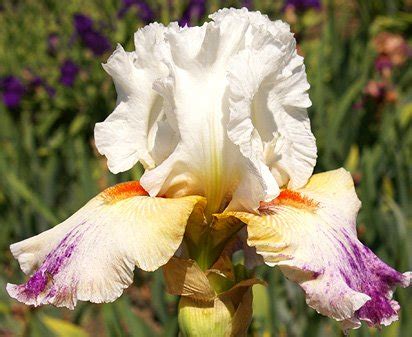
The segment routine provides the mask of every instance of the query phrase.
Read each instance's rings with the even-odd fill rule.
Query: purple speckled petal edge
[[[248,244],[256,248],[257,253],[261,255],[269,266],[279,266],[286,277],[300,285],[305,292],[307,304],[318,312],[341,322],[343,329],[359,328],[362,320],[371,326],[387,325],[398,319],[399,305],[392,297],[395,287],[408,287],[411,281],[411,272],[400,273],[383,262],[368,248],[357,239],[356,220],[360,205],[350,173],[343,169],[331,171],[313,175],[306,186],[300,189],[282,191],[278,198],[268,203],[264,203],[264,209],[259,216],[243,212],[228,212],[225,216],[235,216],[247,224]]]
[[[349,245],[341,244],[342,251],[345,252],[350,269],[340,269],[340,273],[349,287],[357,291],[368,295],[371,299],[364,304],[355,314],[358,319],[366,321],[370,326],[387,325],[398,319],[399,304],[394,300],[392,300],[393,291],[396,286],[405,287],[409,287],[411,280],[411,273],[407,272],[402,274],[389,266],[381,260],[367,247],[357,240],[353,241],[347,233],[343,233]]]
[[[325,247],[313,245],[310,250],[312,256],[318,257],[313,260],[296,256],[277,263],[287,277],[301,285],[306,294],[308,305],[322,314],[332,317],[341,322],[342,328],[346,330],[360,327],[362,320],[370,326],[388,325],[397,320],[400,308],[399,303],[392,299],[393,292],[396,287],[409,287],[411,280],[411,272],[400,273],[383,262],[367,247],[358,240],[355,235],[344,229],[342,229],[333,235],[324,234],[329,242]],[[322,266],[315,261],[320,255],[323,262]],[[321,251],[326,248],[330,251]]]
[[[68,285],[61,286],[52,282],[59,274],[63,268],[70,264],[72,256],[83,233],[79,231],[79,225],[67,233],[54,249],[47,255],[42,265],[29,279],[25,284],[20,285],[8,284],[7,289],[10,296],[29,305],[40,306],[38,305],[53,303],[58,306],[61,303],[67,303],[70,308],[74,308],[74,293],[68,289],[75,289],[76,280],[66,280]]]

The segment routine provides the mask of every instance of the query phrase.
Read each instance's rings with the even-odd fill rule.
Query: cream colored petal
[[[170,259],[181,244],[187,221],[195,207],[204,207],[205,203],[204,198],[194,196],[172,199],[149,197],[138,182],[130,182],[111,187],[98,195],[67,220],[47,231],[18,243],[11,245],[11,250],[24,272],[32,275],[26,283],[22,285],[8,285],[7,290],[11,296],[24,303],[34,305],[51,304],[73,308],[78,300],[97,302],[111,302],[120,296],[124,288],[128,287],[133,282],[133,271],[136,266],[144,270],[152,271],[165,264]]]
[[[399,307],[396,301],[391,299],[393,288],[398,285],[404,287],[410,284],[410,273],[401,274],[385,264],[356,238],[356,217],[360,204],[355,192],[351,175],[343,169],[314,175],[305,187],[295,190],[282,190],[278,198],[269,203],[261,203],[260,215],[237,212],[229,213],[225,216],[235,216],[247,224],[249,245],[256,248],[258,254],[262,255],[266,263],[271,266],[278,265],[287,277],[300,284],[306,294],[308,304],[319,312],[341,321],[345,329],[359,327],[361,319],[371,325],[388,324],[397,318]]]

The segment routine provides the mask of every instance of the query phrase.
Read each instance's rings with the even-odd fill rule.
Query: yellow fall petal
[[[152,271],[163,265],[170,259],[181,244],[187,222],[194,209],[205,207],[204,197],[192,196],[171,199],[149,197],[138,182],[127,182],[107,189],[94,198],[67,220],[49,230],[11,246],[12,253],[18,260],[25,273],[34,273],[25,285],[8,285],[7,289],[10,295],[22,302],[33,305],[51,304],[73,308],[78,300],[88,300],[92,302],[110,302],[119,297],[124,289],[132,283],[135,266],[147,271]]]
[[[271,266],[278,265],[288,278],[300,284],[305,291],[308,304],[319,312],[341,321],[344,329],[360,327],[360,320],[365,320],[370,325],[387,325],[396,320],[399,307],[396,301],[392,300],[393,288],[398,285],[404,287],[409,286],[411,275],[407,273],[401,274],[384,263],[357,239],[356,228],[356,218],[360,205],[350,173],[342,169],[313,175],[305,187],[294,190],[283,190],[277,198],[269,202],[262,202],[259,208],[259,214],[252,214],[244,212],[229,212],[219,215],[223,217],[236,217],[247,225],[248,245],[256,248],[256,252],[261,255],[266,263]]]

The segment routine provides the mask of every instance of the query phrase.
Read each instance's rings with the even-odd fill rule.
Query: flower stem
[[[208,230],[202,237],[198,249],[194,253],[193,257],[199,266],[202,270],[206,270],[211,267],[216,260],[220,256],[221,252],[218,247],[214,247],[210,230]]]

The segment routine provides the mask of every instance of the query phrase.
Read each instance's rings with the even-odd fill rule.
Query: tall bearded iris
[[[24,272],[31,275],[24,285],[7,285],[8,294],[20,301],[37,306],[48,303],[73,308],[78,300],[97,302],[114,301],[131,282],[135,266],[147,271],[163,268],[169,293],[180,295],[179,322],[184,336],[241,336],[247,329],[251,316],[251,286],[259,281],[233,267],[230,256],[243,236],[247,265],[261,261],[270,266],[279,266],[284,274],[303,288],[309,305],[321,313],[342,322],[344,329],[359,327],[362,319],[370,325],[386,325],[397,319],[399,304],[391,298],[393,289],[397,285],[405,287],[410,284],[410,273],[401,274],[385,264],[356,238],[356,217],[360,206],[350,174],[343,169],[312,175],[316,159],[316,147],[306,110],[311,104],[303,59],[296,52],[296,43],[287,25],[280,21],[273,22],[259,13],[225,8],[210,16],[212,21],[198,27],[179,27],[175,22],[166,27],[155,23],[140,29],[135,35],[135,51],[126,53],[120,45],[103,67],[113,78],[118,94],[116,109],[104,122],[96,124],[95,137],[97,148],[108,160],[109,169],[114,173],[130,170],[138,161],[146,168],[140,182],[128,182],[111,187],[101,193],[63,223],[37,236],[12,245],[11,250]]]

